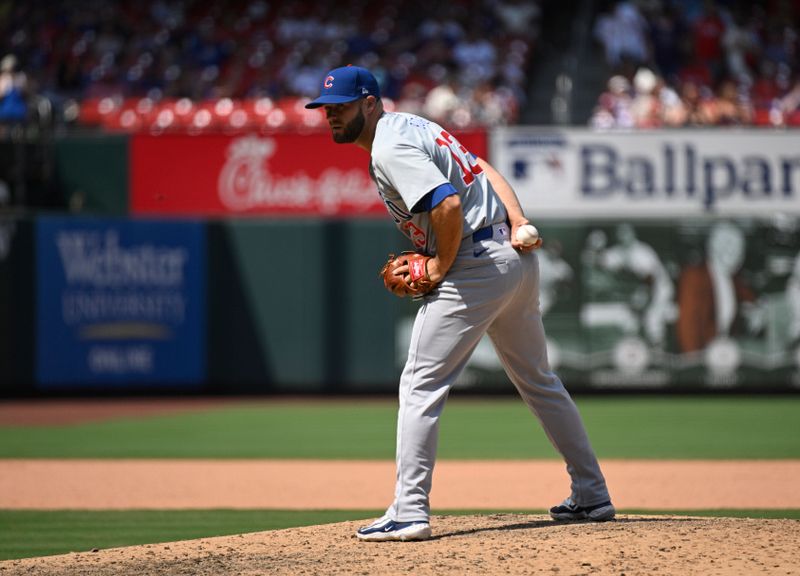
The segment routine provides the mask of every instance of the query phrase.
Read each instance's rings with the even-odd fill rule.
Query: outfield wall
[[[369,185],[365,155],[355,148],[342,155],[326,138],[219,136],[62,137],[54,142],[55,186],[64,205],[56,212],[7,215],[0,222],[0,393],[100,391],[372,392],[394,390],[403,362],[416,304],[389,296],[376,275],[387,253],[407,248]],[[573,390],[798,390],[800,379],[800,142],[793,132],[686,132],[598,135],[585,130],[556,131],[520,128],[462,135],[467,146],[503,168],[546,240],[540,256],[543,309],[551,363]],[[488,341],[482,341],[457,386],[478,390],[511,390]]]

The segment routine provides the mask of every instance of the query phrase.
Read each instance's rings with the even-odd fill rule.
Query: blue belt
[[[473,242],[477,242],[488,239],[492,238],[493,234],[493,227],[491,225],[480,229],[473,233],[472,238]]]

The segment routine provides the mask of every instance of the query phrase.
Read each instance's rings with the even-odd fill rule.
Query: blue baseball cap
[[[313,109],[328,104],[340,104],[350,102],[370,95],[380,98],[380,90],[377,81],[371,72],[364,68],[355,66],[347,66],[331,70],[324,79],[320,97],[306,104],[305,108]]]

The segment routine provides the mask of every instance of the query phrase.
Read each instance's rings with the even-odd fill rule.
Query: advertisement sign
[[[315,134],[233,135],[133,135],[130,146],[131,162],[131,213],[140,214],[213,216],[232,215],[385,216],[386,210],[368,173],[369,157],[365,151],[352,145],[335,144],[328,133]],[[485,156],[487,146],[485,132],[457,134],[463,145],[476,155]]]
[[[36,224],[37,260],[37,320],[36,376],[40,388],[54,388],[65,385],[166,384],[199,385],[205,377],[205,233],[202,224],[190,222],[154,222],[66,217],[41,217]]]
[[[497,129],[491,133],[491,160],[514,187],[526,212],[532,217],[594,217],[735,216],[772,215],[777,213],[800,214],[800,135],[796,132],[712,130],[666,130],[654,132],[596,132],[584,129],[550,129],[519,127]]]
[[[578,223],[552,220],[539,227],[545,243],[537,252],[540,270],[540,306],[546,331],[550,365],[571,389],[727,389],[800,390],[800,217],[767,220],[739,219],[714,220],[696,219],[675,223],[669,220],[605,220]],[[463,387],[510,389],[510,383],[487,337],[480,343],[456,385]],[[405,362],[415,305],[397,325],[397,368]]]

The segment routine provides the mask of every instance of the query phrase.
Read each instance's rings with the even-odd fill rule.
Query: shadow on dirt
[[[613,526],[624,524],[647,524],[670,523],[690,523],[701,522],[705,520],[701,518],[681,517],[636,517],[620,516],[613,520],[605,522],[596,522],[588,520],[572,521],[556,521],[548,519],[509,523],[504,525],[490,527],[451,531],[435,535],[430,540],[436,540],[482,533],[503,532],[522,530],[556,528],[586,524],[600,526],[606,525]]]

